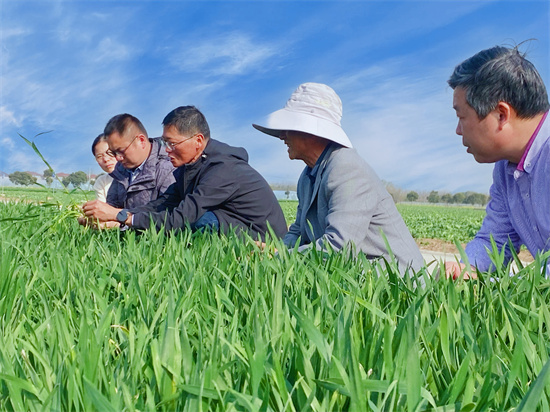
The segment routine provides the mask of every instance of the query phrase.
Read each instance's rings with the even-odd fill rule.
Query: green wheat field
[[[454,282],[429,278],[426,270],[401,279],[394,262],[349,258],[346,253],[286,251],[278,239],[270,239],[262,252],[252,238],[234,235],[224,236],[185,232],[169,235],[149,231],[142,234],[92,230],[76,224],[79,200],[40,204],[10,200],[0,203],[0,411],[540,411],[550,411],[550,281],[543,276],[547,256],[536,256],[533,263],[526,267],[516,258],[519,272],[512,277],[498,252],[493,252],[496,272],[479,274],[479,280]],[[427,237],[431,233],[449,240],[467,241],[479,227],[483,214],[474,217],[465,212],[444,218],[451,211],[399,207],[414,236]],[[281,202],[289,222],[294,217],[296,202]],[[444,232],[450,224],[460,225],[465,231]]]

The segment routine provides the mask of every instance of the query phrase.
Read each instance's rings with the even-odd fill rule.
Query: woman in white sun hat
[[[297,189],[299,203],[295,221],[284,238],[285,246],[294,248],[299,241],[299,251],[314,245],[320,250],[327,244],[338,251],[345,246],[352,246],[356,252],[364,252],[370,259],[383,258],[390,261],[394,255],[402,275],[409,267],[416,271],[424,265],[422,255],[395,206],[393,200],[373,170],[358,154],[340,124],[342,113],[342,102],[333,89],[323,84],[305,83],[298,87],[287,102],[285,107],[269,115],[264,126],[253,124],[256,129],[282,140],[288,147],[289,159],[299,159],[305,162],[306,166],[299,179]]]

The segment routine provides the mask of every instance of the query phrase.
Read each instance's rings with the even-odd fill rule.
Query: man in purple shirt
[[[471,268],[462,263],[446,262],[446,275],[455,279],[462,276],[466,278],[475,277],[475,268],[484,271],[491,270],[492,263],[488,251],[492,251],[491,236],[500,250],[505,249],[506,263],[511,259],[510,242],[516,251],[524,244],[533,255],[550,250],[550,120],[548,116],[549,104],[546,88],[537,70],[516,48],[495,47],[479,52],[456,67],[448,82],[454,92],[453,103],[458,119],[456,133],[463,137],[463,144],[479,163],[495,163],[492,186],[490,192],[491,197],[481,229],[466,247],[465,251]],[[550,263],[545,275],[550,276]]]

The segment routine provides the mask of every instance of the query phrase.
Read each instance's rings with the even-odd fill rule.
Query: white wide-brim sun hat
[[[317,83],[303,83],[293,93],[283,109],[277,110],[268,116],[264,127],[254,123],[253,128],[280,139],[281,131],[295,131],[308,133],[337,143],[343,146],[351,148],[352,143],[342,128],[340,123],[342,115],[342,104],[340,99],[333,89],[326,85]]]

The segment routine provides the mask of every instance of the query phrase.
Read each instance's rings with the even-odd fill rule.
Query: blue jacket
[[[124,208],[129,209],[144,205],[160,197],[175,180],[173,173],[175,169],[165,151],[160,143],[158,138],[154,139],[149,139],[152,145],[151,152],[144,164],[142,170],[131,183],[129,183],[130,173],[118,162],[114,171],[110,174],[114,179],[107,195],[107,203],[112,206],[119,208]]]

